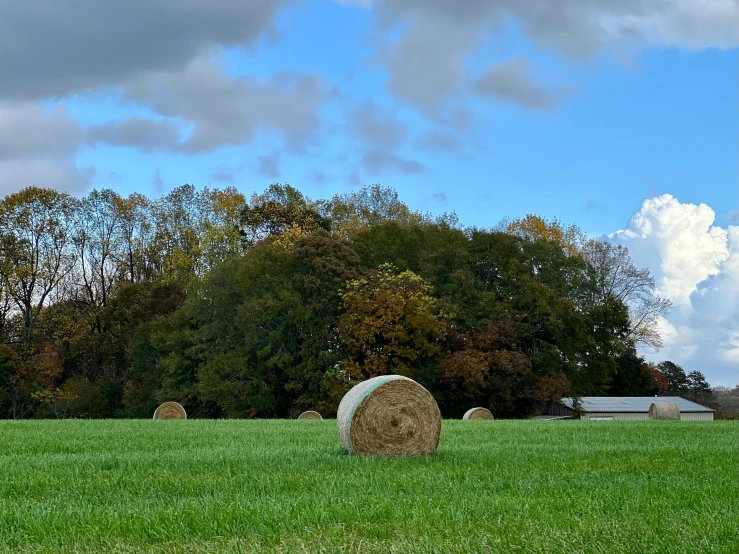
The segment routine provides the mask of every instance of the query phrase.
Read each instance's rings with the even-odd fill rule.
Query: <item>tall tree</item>
[[[245,196],[232,187],[221,190],[210,190],[206,187],[201,193],[206,207],[206,215],[199,230],[201,260],[200,264],[205,271],[209,271],[241,251],[240,217],[246,204]]]
[[[508,233],[532,241],[542,240],[559,243],[565,254],[571,256],[580,253],[586,241],[585,234],[575,225],[565,227],[558,219],[550,220],[529,213],[523,218],[519,218],[512,221],[504,220],[498,227]]]
[[[201,226],[205,210],[201,196],[197,192],[194,186],[186,184],[172,190],[171,192],[157,200],[152,207],[153,220],[155,232],[152,246],[155,253],[153,257],[158,264],[158,272],[166,279],[181,282],[188,282],[193,276],[201,274],[198,264],[200,249],[198,231]]]
[[[257,242],[270,236],[276,236],[291,230],[293,234],[304,235],[321,229],[330,230],[330,222],[320,214],[298,190],[288,184],[273,183],[262,195],[252,195],[250,203],[242,208],[240,219],[242,240],[246,247],[253,247]]]
[[[695,370],[687,373],[686,382],[688,392],[687,396],[696,402],[701,403],[710,403],[712,396],[712,390],[703,373],[699,371]]]
[[[132,283],[152,279],[156,276],[153,260],[151,260],[153,235],[153,223],[152,204],[149,199],[139,193],[132,193],[128,197],[115,199],[115,203],[119,216],[120,233],[123,246],[122,258],[121,262],[123,266],[125,278]]]
[[[71,250],[71,227],[76,205],[69,195],[49,189],[30,187],[5,197],[0,203],[0,276],[5,294],[10,297],[22,316],[25,342],[31,344],[34,325],[39,313],[45,305],[49,296],[74,266],[75,258]]]
[[[665,395],[669,393],[669,381],[667,377],[657,368],[655,364],[649,362],[650,373],[651,371],[652,379],[657,395]]]
[[[659,320],[668,314],[672,306],[671,301],[657,296],[655,280],[647,268],[640,269],[635,266],[626,247],[605,241],[590,240],[584,247],[583,255],[595,272],[597,285],[596,292],[596,301],[602,302],[605,298],[612,296],[626,304],[630,312],[630,330],[628,338],[636,345],[644,345],[659,349],[663,345],[658,326]]]
[[[651,396],[657,394],[658,391],[653,378],[651,369],[644,359],[637,354],[636,350],[632,347],[617,358],[617,370],[609,387],[608,391],[608,395],[613,396]]]
[[[328,414],[337,407],[325,403],[324,386],[344,386],[325,378],[344,358],[337,327],[341,304],[340,292],[347,281],[357,277],[358,257],[344,243],[323,235],[302,236],[289,243],[261,241],[242,256],[230,259],[210,272],[182,308],[160,324],[152,324],[148,338],[139,336],[134,352],[133,371],[144,378],[153,367],[162,386],[155,394],[162,398],[177,392],[190,413],[212,417],[289,417],[299,410],[318,406],[322,400]]]
[[[406,204],[399,200],[398,194],[394,189],[377,185],[366,186],[358,191],[335,196],[329,201],[319,201],[314,204],[316,208],[323,217],[331,221],[333,234],[344,239],[352,239],[359,233],[386,222],[394,222],[401,225],[415,225],[430,220],[429,216],[421,214],[410,209]],[[453,215],[449,220],[454,221]]]
[[[122,237],[120,206],[121,202],[120,196],[112,190],[93,190],[81,203],[76,213],[72,241],[76,251],[76,284],[81,295],[75,294],[77,300],[86,303],[91,309],[97,331],[102,332],[100,309],[106,306],[109,298],[122,278],[124,253],[124,243]]]
[[[566,257],[581,257],[585,259],[594,273],[594,285],[590,293],[591,302],[603,304],[608,297],[613,297],[629,306],[630,329],[626,339],[636,345],[645,345],[659,349],[663,344],[659,332],[658,321],[669,313],[672,305],[670,300],[661,298],[657,295],[655,281],[646,268],[639,269],[635,266],[626,247],[595,239],[587,240],[585,234],[575,225],[566,227],[556,219],[551,221],[535,215],[527,215],[526,217],[512,221],[504,221],[498,226],[508,233],[525,239],[530,242],[541,241],[549,241],[559,243]],[[557,278],[563,278],[565,274],[559,271]]]
[[[682,367],[670,361],[663,361],[658,364],[657,369],[667,378],[669,385],[668,391],[670,395],[684,396],[688,391],[688,382],[686,374]]]
[[[421,277],[410,271],[399,273],[391,264],[383,264],[376,270],[370,270],[365,277],[350,282],[343,296],[344,311],[339,320],[340,333],[348,358],[344,368],[353,379],[360,380],[380,375],[395,373],[412,377],[425,360],[437,355],[441,348],[440,342],[447,333],[447,319],[451,316],[440,308],[431,288]]]

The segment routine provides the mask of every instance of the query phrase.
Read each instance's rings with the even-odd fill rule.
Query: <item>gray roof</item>
[[[651,404],[655,402],[672,402],[678,405],[681,412],[713,412],[714,410],[677,396],[663,396],[659,397],[581,397],[581,403],[582,409],[586,412],[624,412],[635,413],[648,412]],[[560,403],[569,408],[573,406],[573,398],[563,398]]]

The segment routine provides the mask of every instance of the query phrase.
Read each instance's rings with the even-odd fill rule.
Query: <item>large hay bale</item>
[[[373,378],[358,384],[345,394],[339,406],[337,417],[339,435],[346,450],[353,454],[387,456],[420,456],[433,454],[438,448],[441,432],[441,416],[437,403],[429,392],[422,386],[409,378],[397,375],[387,375]]]
[[[187,419],[186,411],[179,403],[171,401],[162,404],[156,409],[153,418],[155,420]]]
[[[465,420],[493,420],[494,418],[492,413],[488,409],[481,407],[476,407],[467,411],[464,415],[462,419]]]
[[[676,403],[670,402],[655,402],[650,405],[649,412],[649,420],[680,420],[680,410]]]
[[[297,419],[300,420],[320,420],[323,418],[322,417],[318,412],[314,411],[305,411],[299,415]]]

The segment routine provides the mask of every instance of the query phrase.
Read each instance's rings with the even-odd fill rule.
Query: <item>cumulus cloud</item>
[[[492,97],[533,110],[544,110],[554,108],[564,101],[569,91],[563,88],[549,89],[538,84],[531,76],[531,64],[524,59],[520,58],[491,66],[482,74],[475,84],[475,90],[478,95],[485,97]]]
[[[612,238],[628,246],[635,260],[642,265],[649,265],[650,259],[659,259],[660,266],[657,280],[661,295],[668,297],[679,307],[689,305],[690,297],[700,282],[719,272],[719,266],[728,258],[727,230],[714,225],[715,213],[708,205],[683,204],[668,193],[644,201],[640,209],[630,219],[626,228],[611,234]]]
[[[636,264],[650,269],[657,282],[660,294],[672,299],[675,307],[666,320],[660,321],[665,347],[659,353],[647,351],[646,356],[654,360],[670,359],[690,370],[702,370],[713,384],[736,384],[739,358],[739,234],[739,227],[731,225],[726,229],[714,225],[716,213],[708,206],[682,203],[668,193],[644,201],[641,207],[631,218],[625,228],[609,235],[611,239],[628,247]]]

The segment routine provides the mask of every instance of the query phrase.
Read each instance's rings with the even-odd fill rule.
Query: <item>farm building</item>
[[[649,419],[648,414],[650,405],[655,402],[673,402],[680,408],[680,420],[714,420],[714,410],[677,396],[665,396],[663,397],[581,397],[581,415],[573,409],[573,398],[564,398],[559,402],[554,402],[539,419],[559,419],[574,418],[594,420],[644,420]]]

